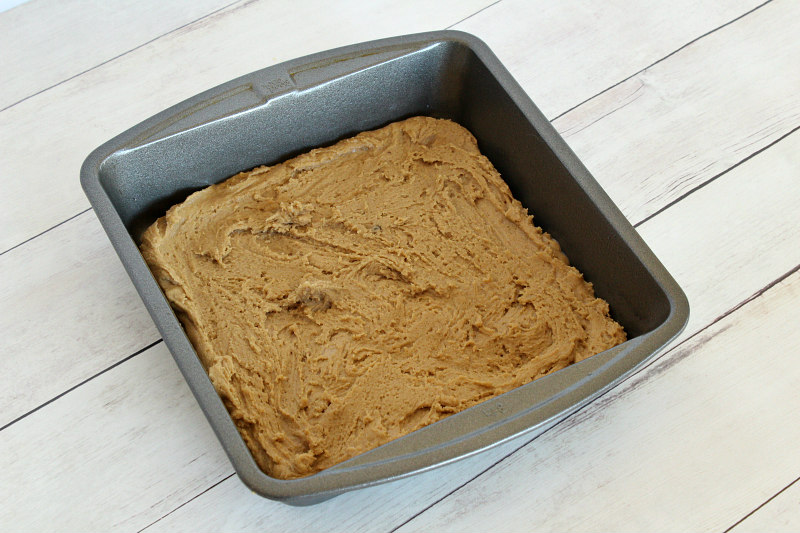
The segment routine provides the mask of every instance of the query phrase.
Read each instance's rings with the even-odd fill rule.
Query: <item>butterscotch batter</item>
[[[569,264],[556,242],[535,225],[467,131],[454,122],[417,117],[319,149],[272,167],[260,167],[191,195],[145,231],[141,248],[258,464],[269,476],[295,478],[311,474],[625,341],[623,327],[609,318],[607,302],[594,297],[592,286]]]

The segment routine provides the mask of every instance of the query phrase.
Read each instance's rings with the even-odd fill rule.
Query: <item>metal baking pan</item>
[[[460,459],[523,433],[535,434],[596,398],[650,358],[680,332],[688,320],[688,302],[681,289],[559,135],[485,44],[467,33],[440,31],[363,43],[308,56],[251,73],[197,95],[158,114],[105,143],[89,155],[81,170],[81,183],[97,215],[196,398],[243,482],[258,494],[292,504],[309,504],[352,490],[414,474]],[[259,470],[136,245],[143,229],[192,192],[255,166],[275,163],[308,150],[414,115],[450,118],[469,129],[522,204],[534,214],[536,223],[556,238],[571,261],[594,285],[597,295],[609,301],[613,317],[626,328],[628,342],[452,416],[319,473],[301,479],[277,480]]]

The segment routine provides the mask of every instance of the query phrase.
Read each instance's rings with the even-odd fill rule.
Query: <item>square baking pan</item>
[[[441,31],[362,43],[297,59],[248,74],[197,95],[158,114],[105,143],[89,155],[81,170],[81,183],[97,215],[191,389],[242,481],[258,494],[292,504],[310,504],[350,490],[408,476],[460,459],[524,433],[535,435],[602,394],[659,351],[682,330],[688,319],[688,302],[681,289],[544,116],[484,43],[468,33]],[[596,294],[609,302],[613,318],[625,326],[628,342],[466,410],[323,471],[304,478],[283,481],[268,476],[258,468],[167,301],[136,247],[144,229],[192,192],[259,165],[279,162],[305,151],[415,115],[449,118],[466,127],[477,138],[481,152],[491,160],[518,199],[535,216],[535,222],[559,242],[570,261],[594,285]]]

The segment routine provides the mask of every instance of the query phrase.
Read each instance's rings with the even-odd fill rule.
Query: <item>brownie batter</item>
[[[194,193],[146,230],[140,247],[259,466],[270,476],[287,479],[307,476],[625,341],[623,328],[609,317],[607,302],[594,297],[593,288],[567,261],[557,242],[537,228],[466,129],[450,121],[416,117],[350,138],[271,167],[260,167]]]

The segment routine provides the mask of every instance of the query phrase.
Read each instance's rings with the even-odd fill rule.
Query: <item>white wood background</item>
[[[800,121],[800,3],[796,0],[596,0],[306,1],[32,0],[0,14],[0,460],[0,530],[91,531],[491,531],[800,531]],[[692,314],[687,330],[654,361],[605,396],[533,440],[524,438],[425,475],[347,494],[309,508],[294,508],[253,496],[236,477],[104,235],[77,182],[80,163],[95,146],[169,105],[238,75],[308,53],[375,38],[445,28],[463,29],[484,39],[562,134],[688,293]]]

